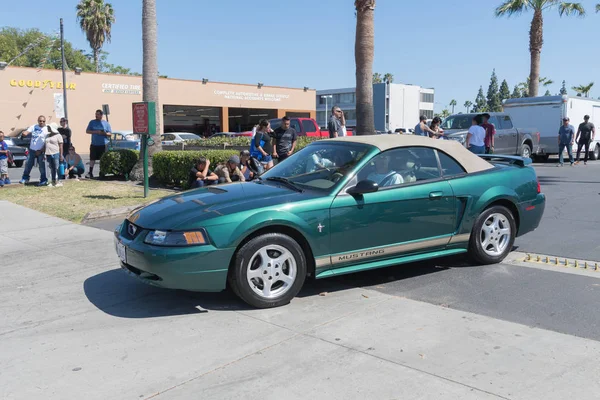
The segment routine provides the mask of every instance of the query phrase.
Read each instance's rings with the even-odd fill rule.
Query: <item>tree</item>
[[[152,175],[152,158],[154,154],[162,150],[162,145],[160,139],[160,114],[158,84],[159,74],[157,52],[157,29],[156,0],[143,0],[142,9],[142,34],[143,56],[143,73],[142,77],[143,91],[143,101],[154,102],[156,105],[156,134],[158,139],[152,141],[148,141],[149,169],[149,175]],[[140,158],[132,170],[131,175],[135,180],[143,180],[143,150],[140,154]]]
[[[521,96],[519,97],[530,97],[529,92],[530,94],[530,79],[529,77],[525,80],[527,81],[522,82],[519,84],[519,88],[521,92]],[[540,84],[544,87],[546,87],[553,84],[555,82],[554,81],[546,77],[540,77],[538,80],[538,88]]]
[[[467,100],[466,102],[465,100],[464,106],[466,110],[466,113],[469,113],[471,109],[471,107],[473,104],[472,102]]]
[[[572,88],[577,94],[578,92],[578,96],[589,97],[589,94],[591,90],[594,85],[594,82],[592,82],[586,85],[580,85]]]
[[[374,84],[378,84],[383,83],[383,78],[381,74],[379,73],[373,73],[372,83]]]
[[[552,96],[551,92],[549,92],[551,91],[547,89],[544,95],[545,96]]]
[[[444,119],[450,116],[451,114],[449,110],[447,109],[443,109],[439,115],[441,119]]]
[[[355,45],[356,81],[356,110],[357,122],[356,131],[358,135],[375,133],[373,102],[373,88],[372,84],[374,51],[374,20],[375,0],[355,0],[355,4],[357,23]]]
[[[518,85],[515,85],[513,91],[511,95],[511,98],[521,98],[522,96],[521,90],[520,89]]]
[[[510,89],[506,80],[503,80],[500,87],[499,96],[501,103],[503,100],[510,99],[511,97]]]
[[[394,78],[393,74],[389,73],[386,73],[383,77],[383,82],[389,83],[393,83],[394,79]]]
[[[566,81],[564,80],[563,79],[562,84],[559,94],[563,96],[568,94],[568,92],[566,88]]]
[[[585,16],[585,10],[581,3],[575,3],[556,0],[506,0],[501,5],[496,8],[495,13],[497,17],[518,15],[527,11],[533,10],[533,16],[530,29],[529,36],[530,66],[530,76],[529,78],[532,83],[529,87],[528,97],[534,97],[538,95],[539,88],[538,81],[540,74],[540,59],[543,42],[543,12],[554,7],[558,7],[559,14],[562,18],[563,15],[570,16],[568,15]]]
[[[491,77],[486,99],[488,107],[488,111],[493,112],[497,112],[501,111],[502,106],[499,94],[498,79],[494,69]]]
[[[480,113],[488,111],[488,107],[486,99],[484,95],[483,89],[481,85],[475,101],[474,109],[473,107],[473,112],[478,113]]]
[[[454,114],[455,106],[457,106],[457,101],[454,99],[452,99],[449,104],[452,108],[452,114]]]
[[[100,72],[99,53],[105,42],[111,43],[111,33],[112,25],[115,21],[114,11],[112,5],[101,0],[81,0],[76,7],[76,11],[77,19],[80,25],[81,30],[85,33],[88,41],[93,52],[94,65],[96,66],[96,72]]]

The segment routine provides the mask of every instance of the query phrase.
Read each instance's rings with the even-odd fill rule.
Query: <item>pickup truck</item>
[[[489,122],[493,124],[496,129],[494,153],[508,155],[518,155],[525,158],[531,158],[540,152],[540,135],[538,129],[529,129],[515,128],[510,116],[505,113],[489,113],[491,117]],[[441,127],[444,131],[444,138],[458,141],[465,145],[468,128],[471,128],[473,118],[478,114],[457,114],[447,117],[443,122]]]
[[[321,129],[314,119],[310,118],[301,118],[291,117],[290,120],[290,126],[296,130],[298,136],[321,137],[329,137],[329,134],[327,130],[322,131]],[[271,128],[274,130],[280,126],[281,126],[281,119],[271,119],[270,122]]]

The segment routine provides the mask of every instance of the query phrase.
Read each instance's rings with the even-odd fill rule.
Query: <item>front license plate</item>
[[[126,246],[120,242],[117,242],[117,244],[116,248],[117,254],[121,261],[126,264],[127,262]]]

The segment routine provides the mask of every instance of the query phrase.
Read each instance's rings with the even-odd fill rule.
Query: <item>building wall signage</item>
[[[243,92],[220,90],[214,90],[214,94],[222,97],[229,100],[261,101],[279,102],[283,99],[289,99],[291,95],[282,94],[278,94],[258,92]]]
[[[19,80],[13,79],[9,81],[11,87],[18,87],[39,88],[43,89],[47,88],[54,89],[62,89],[64,84],[60,81],[44,80],[43,81],[39,80]],[[76,83],[66,83],[66,89],[71,90],[76,90]]]
[[[102,83],[102,92],[105,93],[117,94],[134,95],[140,95],[142,90],[141,85],[119,84],[106,83]]]

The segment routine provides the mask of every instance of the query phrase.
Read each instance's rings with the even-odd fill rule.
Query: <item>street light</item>
[[[326,104],[324,115],[324,125],[322,126],[327,126],[327,117],[328,105],[327,101],[328,99],[332,99],[334,97],[331,95],[323,95],[322,94],[321,99],[325,99],[325,106]]]

